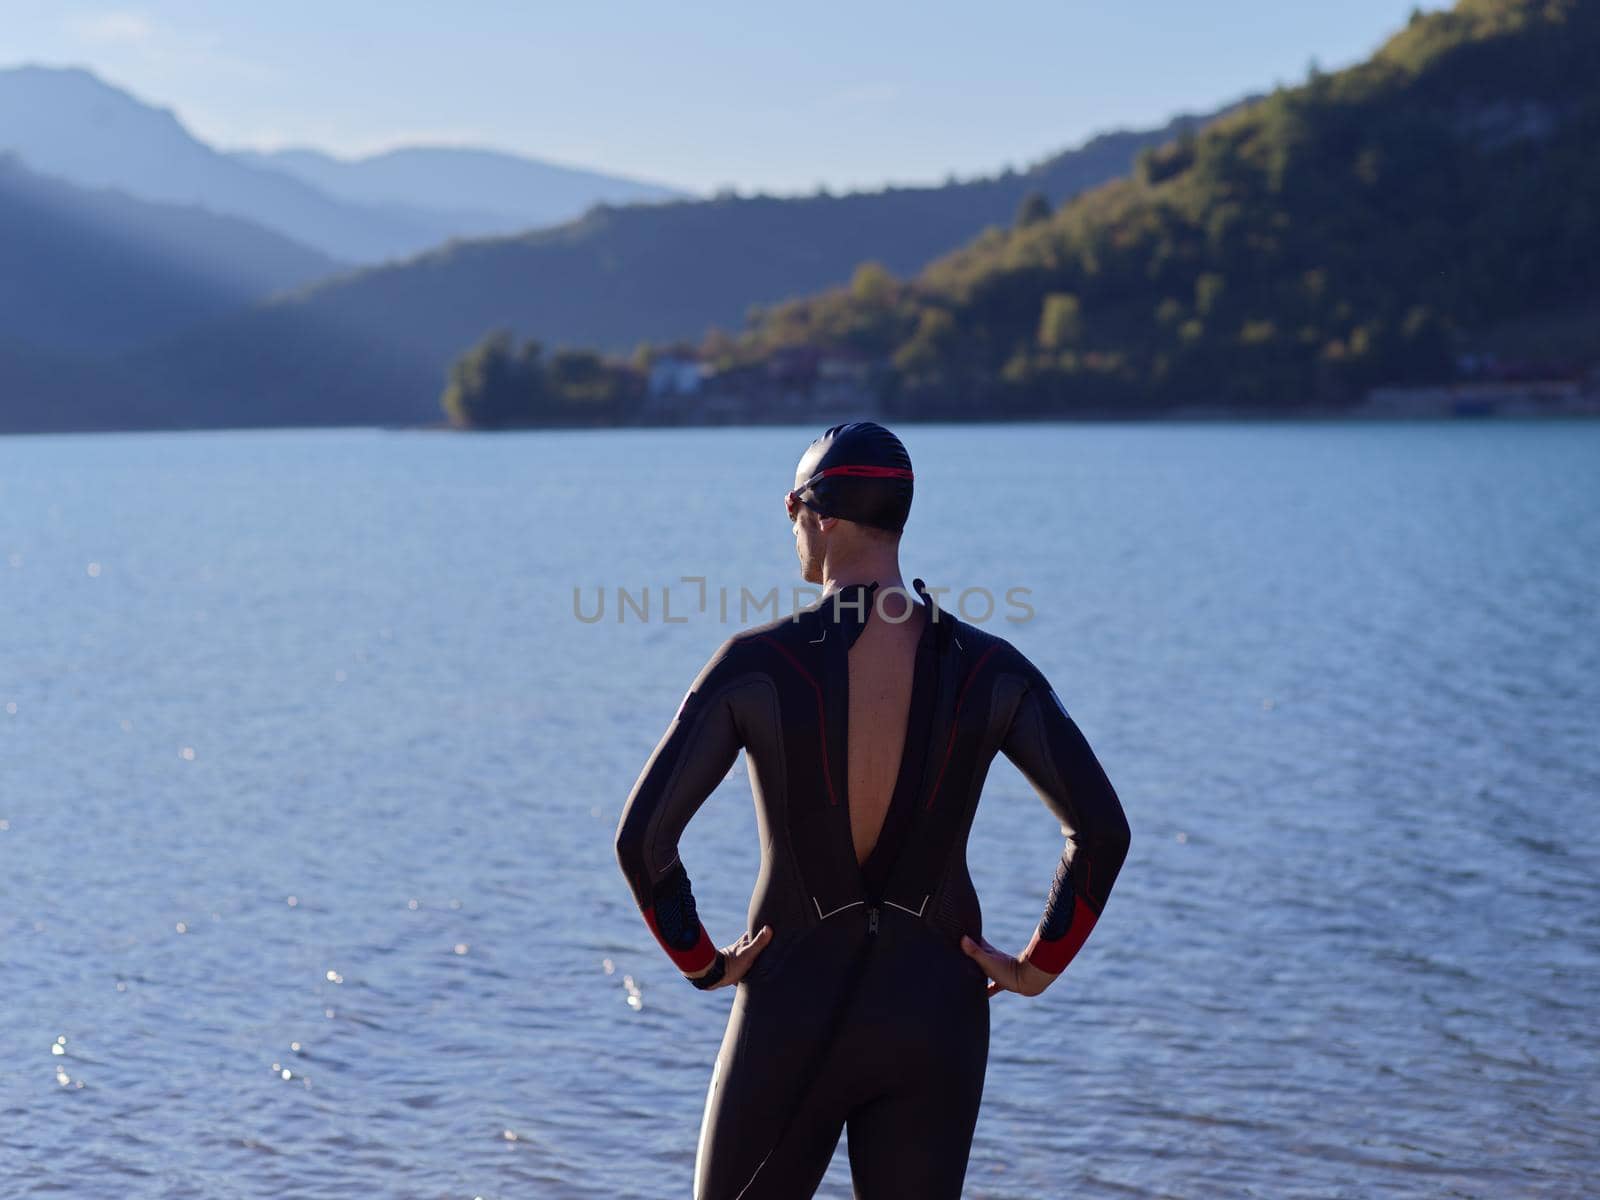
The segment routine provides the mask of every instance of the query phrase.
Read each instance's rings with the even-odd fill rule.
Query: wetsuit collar
[[[866,625],[876,598],[877,580],[872,582],[845,585],[823,596],[821,603],[825,621],[835,622],[843,630],[847,648],[853,645]]]
[[[845,585],[825,593],[815,607],[824,623],[832,623],[843,629],[846,648],[853,646],[863,630],[876,602],[877,581]],[[921,578],[913,578],[910,590],[914,597],[933,611],[936,605]],[[942,637],[949,622],[941,617],[937,620],[929,619],[936,637]]]

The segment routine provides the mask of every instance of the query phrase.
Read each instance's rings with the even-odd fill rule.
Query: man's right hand
[[[1030,963],[1005,954],[985,940],[963,935],[961,939],[961,949],[982,967],[989,980],[987,994],[990,998],[1001,991],[1011,991],[1028,996],[1038,995],[1057,977]]]
[[[736,985],[750,969],[759,955],[772,940],[771,926],[764,926],[753,936],[747,931],[734,943],[720,950],[726,960],[725,972],[722,979],[716,984],[704,990],[717,990],[724,987]],[[703,974],[711,969],[709,966],[697,974]]]

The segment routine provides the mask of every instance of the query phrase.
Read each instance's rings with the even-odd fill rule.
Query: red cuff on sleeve
[[[1095,925],[1097,918],[1080,896],[1075,898],[1072,921],[1067,932],[1059,939],[1049,940],[1041,938],[1037,928],[1021,959],[1053,975],[1059,974],[1077,953]]]
[[[660,934],[653,907],[644,910],[643,915],[653,935],[677,967],[686,975],[698,973],[711,965],[715,958],[717,951],[702,923],[699,928],[699,936],[694,946],[687,950],[680,950],[668,944]]]

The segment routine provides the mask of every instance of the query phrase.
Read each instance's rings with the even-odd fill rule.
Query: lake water
[[[623,798],[694,673],[738,621],[738,592],[793,585],[793,548],[779,500],[812,429],[474,435],[356,430],[0,439],[0,1194],[183,1197],[659,1197],[687,1195],[705,1087],[731,995],[689,989],[649,938],[616,867],[610,842]],[[996,998],[990,1069],[968,1177],[968,1196],[1579,1196],[1600,1179],[1600,422],[1455,424],[907,427],[920,490],[902,561],[932,586],[1030,589],[1031,621],[991,623],[1045,669],[1120,790],[1134,831],[1132,853],[1099,929],[1078,962],[1040,999]],[[1015,770],[997,759],[973,836],[972,861],[992,940],[1019,949],[1037,920],[1061,844],[1054,822]],[[714,938],[737,936],[758,858],[742,765],[691,824],[683,851]],[[575,619],[573,588],[609,590],[605,621]],[[616,619],[616,588],[651,598],[650,620]],[[849,1195],[842,1144],[821,1195]]]

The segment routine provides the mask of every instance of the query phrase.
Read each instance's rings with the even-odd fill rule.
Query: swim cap
[[[794,494],[821,515],[840,518],[901,533],[909,515],[913,494],[913,475],[909,455],[900,440],[886,428],[874,422],[864,421],[832,426],[810,445],[797,467]]]

